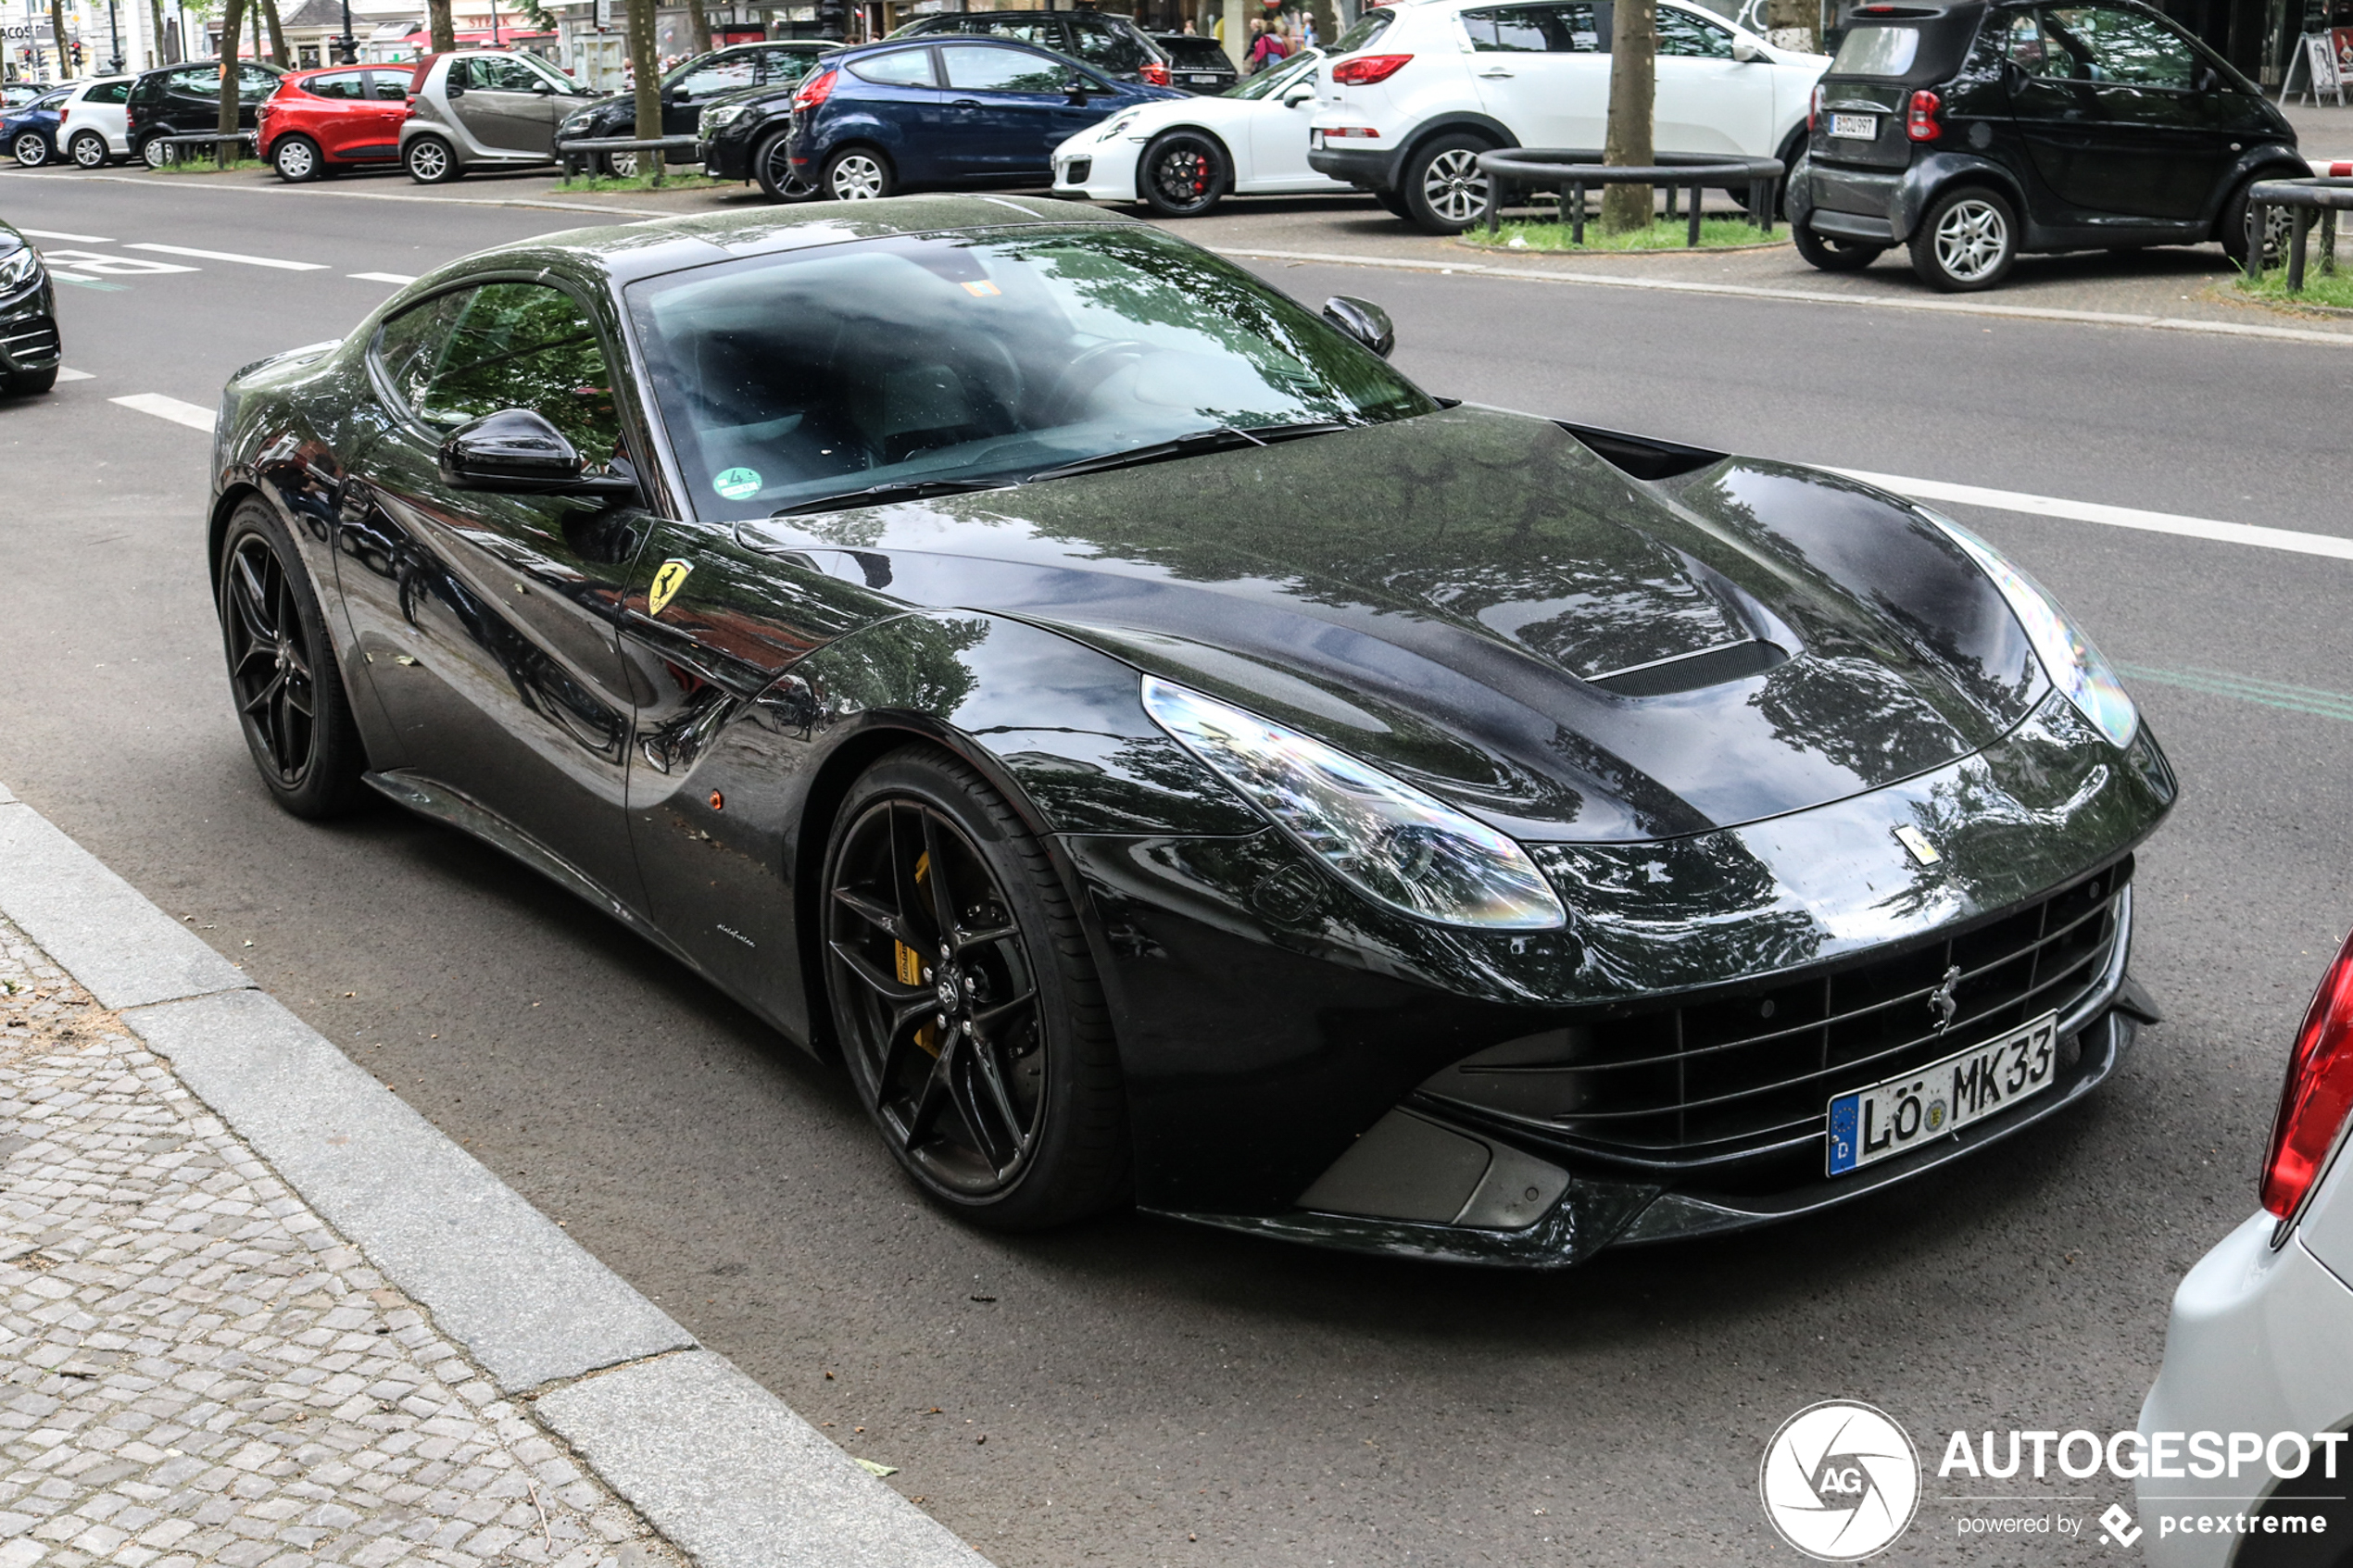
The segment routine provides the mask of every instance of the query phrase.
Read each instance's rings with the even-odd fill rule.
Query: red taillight
[[[1414,57],[1410,55],[1378,55],[1356,56],[1340,61],[1330,69],[1333,82],[1349,85],[1367,85],[1379,83],[1393,75]]]
[[[828,69],[804,83],[794,95],[790,106],[795,113],[815,108],[826,101],[835,84],[838,73],[837,69]]]
[[[1812,88],[1807,120],[1809,132],[1818,129],[1818,124],[1823,100],[1823,90],[1818,82]]]
[[[1140,68],[1139,74],[1142,81],[1148,84],[1165,86],[1170,84],[1169,71],[1165,64],[1156,61],[1147,61]]]
[[[1941,138],[1942,127],[1936,118],[1941,106],[1939,97],[1933,91],[1919,90],[1912,94],[1906,120],[1906,134],[1914,142],[1928,142]]]
[[[59,107],[57,124],[60,129],[68,122],[70,113],[70,107]]]
[[[2353,1106],[2353,937],[2348,937],[2319,986],[2293,1049],[2261,1183],[2262,1207],[2283,1220],[2294,1212],[2314,1182]]]

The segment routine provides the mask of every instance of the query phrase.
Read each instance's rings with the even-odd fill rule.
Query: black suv
[[[1823,270],[1858,270],[1895,245],[1907,245],[1917,275],[1939,291],[1975,291],[2000,283],[2020,253],[2220,242],[2241,263],[2248,247],[2246,191],[2256,179],[2308,176],[2286,119],[2228,63],[2150,6],[2132,0],[2044,4],[1957,0],[1954,4],[1866,4],[1851,13],[1851,27],[1815,94],[1808,149],[1791,174],[1786,204],[1800,255]]]
[[[1075,57],[1120,81],[1170,86],[1170,63],[1165,50],[1126,17],[1091,11],[1000,10],[964,14],[946,13],[925,17],[899,28],[890,38],[960,32],[1011,39]]]
[[[220,62],[212,60],[186,63],[143,72],[131,83],[127,102],[127,134],[133,155],[151,167],[162,167],[171,157],[171,145],[162,139],[170,135],[208,132],[218,129]],[[238,127],[254,130],[258,107],[276,92],[283,72],[267,62],[238,60]]]
[[[705,112],[712,107],[757,94],[761,90],[798,85],[819,56],[843,47],[837,41],[810,40],[739,44],[702,56],[676,67],[662,79],[661,92],[662,135],[701,135]],[[625,93],[598,100],[566,118],[558,130],[559,140],[635,137],[635,94]],[[627,177],[637,172],[638,154],[625,152],[604,155],[599,161],[604,172]],[[682,149],[667,155],[670,163],[696,162],[695,153]]]
[[[1195,94],[1216,94],[1235,86],[1239,80],[1239,71],[1214,37],[1192,34],[1154,34],[1154,42],[1169,56],[1170,85]]]

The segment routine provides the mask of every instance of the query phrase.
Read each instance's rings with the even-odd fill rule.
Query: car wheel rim
[[[76,143],[73,150],[75,162],[81,167],[88,169],[100,167],[106,159],[106,148],[102,143],[94,138],[82,138]]]
[[[1963,282],[1978,282],[1997,269],[2007,251],[2007,225],[2004,214],[1990,203],[1974,197],[1957,202],[1940,220],[1935,233],[1935,252],[1939,265],[1950,276]]]
[[[36,136],[27,135],[18,139],[13,149],[14,156],[19,163],[29,166],[37,166],[45,161],[46,148]]]
[[[879,164],[870,157],[854,154],[838,161],[834,169],[831,183],[832,194],[838,200],[877,199],[882,193],[883,176]]]
[[[233,692],[248,733],[284,787],[298,787],[310,768],[315,741],[315,684],[295,600],[295,586],[282,560],[264,539],[247,534],[232,554],[224,589],[223,625],[226,633]]]
[[[279,172],[291,178],[299,179],[308,176],[314,167],[314,160],[307,144],[295,143],[280,149],[277,159]]]
[[[149,141],[143,150],[143,159],[148,167],[157,169],[164,167],[170,160],[171,151],[170,145],[159,137]]]
[[[1045,1112],[1047,1057],[1034,969],[1016,920],[993,872],[959,826],[925,801],[896,797],[866,807],[844,836],[828,887],[826,929],[830,972],[849,1052],[885,1132],[909,1163],[942,1188],[969,1199],[1001,1194],[1024,1173],[1036,1151]]]
[[[636,156],[633,153],[612,154],[610,162],[610,170],[614,177],[624,179],[635,178],[638,171]]]
[[[1214,181],[1214,169],[1209,159],[1199,148],[1180,147],[1168,152],[1158,162],[1154,170],[1154,185],[1171,206],[1187,208],[1201,206],[1206,201]]]
[[[410,155],[409,162],[412,172],[428,181],[437,180],[446,169],[447,158],[436,144],[421,144]]]
[[[1427,205],[1439,218],[1449,222],[1467,222],[1483,211],[1487,189],[1486,176],[1478,169],[1476,153],[1466,148],[1453,148],[1441,153],[1429,162],[1422,181],[1422,194]]]
[[[766,151],[761,163],[766,182],[781,194],[790,193],[794,183],[794,177],[789,160],[786,138],[780,136],[775,138]]]

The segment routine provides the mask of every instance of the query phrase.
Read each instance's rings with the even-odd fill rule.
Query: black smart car
[[[706,135],[714,108],[758,95],[765,89],[790,89],[801,81],[818,57],[841,44],[821,40],[771,42],[734,46],[688,60],[664,76],[661,86],[663,135]],[[565,119],[559,130],[559,139],[633,138],[636,132],[635,95],[624,92],[592,103]],[[603,155],[599,162],[604,172],[628,178],[638,170],[638,155],[631,151]],[[672,163],[696,162],[693,153],[679,151],[669,156]]]
[[[133,154],[150,167],[160,167],[171,157],[170,135],[206,132],[217,130],[220,64],[208,59],[147,71],[133,79],[127,99],[127,132]],[[238,127],[249,131],[255,129],[258,107],[275,93],[283,71],[267,62],[238,60]]]
[[[1795,243],[1806,261],[1825,270],[1858,270],[1895,245],[1907,245],[1918,276],[1939,291],[1974,291],[2000,283],[2020,253],[2220,242],[2234,260],[2246,255],[2246,192],[2256,180],[2309,175],[2287,119],[2234,68],[2150,6],[2130,0],[2057,5],[1957,0],[1954,4],[1871,4],[1859,7],[1830,69],[1816,89],[1808,148],[1791,175],[1787,202]]]
[[[990,12],[946,13],[921,18],[896,30],[891,38],[959,32],[1014,40],[1074,57],[1119,81],[1164,86],[1171,84],[1167,51],[1126,17],[1091,11],[1052,10],[999,10]]]

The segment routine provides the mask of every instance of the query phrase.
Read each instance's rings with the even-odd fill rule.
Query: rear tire
[[[1231,167],[1224,149],[1213,138],[1194,131],[1176,131],[1164,134],[1149,145],[1139,164],[1139,192],[1154,213],[1172,218],[1204,216],[1215,207],[1231,186]]]
[[[81,132],[72,137],[69,144],[69,154],[72,162],[83,170],[102,169],[109,162],[110,153],[104,137],[96,132]]]
[[[136,149],[136,157],[149,169],[161,169],[170,166],[174,160],[175,147],[165,138],[168,133],[160,132],[145,139]]]
[[[876,149],[863,146],[840,148],[827,158],[817,186],[823,199],[843,201],[886,199],[896,192],[896,177],[887,157]]]
[[[640,171],[640,156],[635,150],[608,152],[600,157],[601,172],[607,177],[618,179],[635,179]]]
[[[44,167],[52,160],[53,153],[47,140],[36,132],[28,131],[19,134],[10,144],[10,152],[20,167],[31,169]]]
[[[289,183],[305,182],[320,178],[323,170],[323,159],[317,144],[306,136],[296,134],[282,138],[272,148],[270,156],[273,169],[282,180]]]
[[[1801,222],[1792,226],[1793,240],[1801,258],[1818,270],[1832,272],[1856,271],[1866,268],[1885,252],[1886,246],[1875,245],[1863,242],[1818,234]]]
[[[2007,277],[2018,255],[2019,220],[2010,203],[1999,193],[1986,186],[1963,186],[1944,193],[1930,204],[1908,245],[1914,271],[1922,281],[1940,292],[1977,292],[1994,287]]]
[[[1467,231],[1482,216],[1487,191],[1487,176],[1477,168],[1478,154],[1491,149],[1490,142],[1468,133],[1440,134],[1407,157],[1403,172],[1402,194],[1408,220],[1424,233],[1453,236]]]
[[[262,782],[281,807],[297,817],[319,820],[348,813],[365,797],[366,755],[346,696],[323,616],[292,536],[267,502],[248,497],[233,513],[222,545],[217,604],[238,719]]]
[[[448,182],[459,178],[463,171],[450,144],[435,136],[421,136],[409,143],[403,155],[403,164],[413,182],[429,185]]]
[[[824,935],[828,1010],[855,1088],[901,1169],[935,1201],[967,1221],[1000,1230],[1034,1230],[1068,1223],[1127,1200],[1130,1167],[1122,1079],[1110,1016],[1079,915],[1045,849],[1001,795],[963,760],[930,745],[913,745],[884,757],[852,785],[829,834],[817,928]]]

